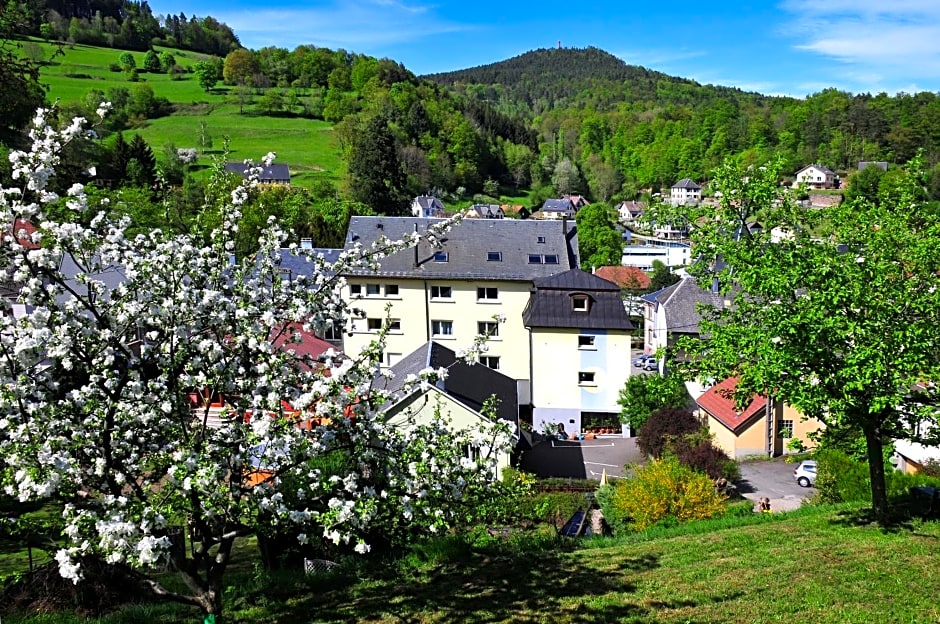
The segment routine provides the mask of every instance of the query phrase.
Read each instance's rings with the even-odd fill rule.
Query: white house
[[[697,184],[689,178],[683,178],[672,186],[670,192],[670,203],[673,205],[688,205],[700,203],[702,198],[701,194],[702,187]]]
[[[646,203],[633,200],[620,202],[615,208],[618,214],[619,222],[629,227],[633,226],[639,218],[644,214],[646,207]]]
[[[414,198],[411,205],[411,212],[413,216],[424,218],[439,218],[444,216],[445,212],[445,208],[441,200],[436,197],[423,195]]]
[[[727,303],[721,295],[702,289],[693,278],[685,277],[674,284],[643,297],[646,306],[644,318],[644,353],[655,353],[659,350],[671,347],[679,336],[684,335],[698,337],[701,317],[698,309],[698,305],[723,306]]]
[[[809,187],[815,189],[831,189],[836,188],[835,175],[833,171],[822,165],[816,164],[811,164],[796,172],[795,177],[794,188],[804,183]]]
[[[550,277],[535,280],[535,288],[523,315],[523,322],[530,332],[532,423],[534,430],[556,429],[559,424],[570,434],[597,428],[620,430],[618,397],[630,374],[631,332],[633,326],[627,315],[620,297],[620,288],[614,283],[578,269],[573,269]]]
[[[658,260],[670,267],[686,266],[690,263],[691,247],[689,243],[657,237],[645,236],[629,232],[625,236],[625,244],[622,252],[621,265],[633,267],[648,271],[652,269],[653,261]]]

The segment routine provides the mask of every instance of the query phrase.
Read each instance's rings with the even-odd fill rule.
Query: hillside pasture
[[[288,115],[268,116],[255,113],[251,105],[241,114],[229,88],[220,82],[210,93],[202,89],[195,75],[189,71],[173,78],[168,74],[140,72],[138,82],[129,81],[124,73],[109,70],[109,66],[118,62],[123,50],[81,45],[62,45],[62,54],[54,55],[57,45],[36,39],[22,43],[39,45],[47,62],[41,69],[41,82],[48,87],[48,101],[74,102],[83,100],[91,90],[100,90],[106,94],[110,88],[121,87],[133,90],[136,85],[146,84],[152,87],[155,96],[167,98],[177,111],[169,117],[147,120],[141,126],[124,132],[129,136],[138,132],[161,158],[164,145],[171,141],[178,148],[199,147],[200,122],[205,122],[207,131],[212,138],[212,148],[200,152],[197,168],[205,168],[223,152],[224,137],[228,137],[229,161],[242,161],[249,158],[257,162],[268,152],[277,152],[277,162],[290,166],[293,184],[304,187],[324,178],[337,184],[345,173],[345,164],[330,123]],[[207,56],[197,53],[156,47],[157,52],[167,51],[174,55],[178,65],[188,69]],[[144,52],[131,52],[139,69],[143,64]]]

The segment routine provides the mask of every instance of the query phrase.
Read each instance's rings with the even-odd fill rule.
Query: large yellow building
[[[488,349],[480,362],[520,382],[520,401],[527,402],[530,376],[529,339],[522,317],[535,280],[577,267],[577,238],[573,223],[509,219],[464,219],[443,236],[437,248],[423,242],[416,247],[382,258],[378,270],[358,270],[346,274],[348,303],[362,312],[350,322],[342,344],[345,352],[355,356],[370,344],[387,319],[389,329],[382,363],[389,367],[431,339],[457,352],[471,345],[475,335],[489,333]],[[367,249],[382,236],[396,241],[416,232],[420,233],[441,220],[405,217],[352,217],[347,234],[346,248],[359,244]]]

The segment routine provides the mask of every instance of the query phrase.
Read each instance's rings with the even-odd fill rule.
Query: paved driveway
[[[815,488],[801,488],[793,478],[793,471],[797,464],[786,463],[782,458],[776,458],[772,460],[761,460],[742,463],[741,468],[742,479],[736,483],[741,494],[745,497],[756,502],[763,497],[768,497],[771,501],[771,509],[775,511],[784,511],[798,508],[802,503],[803,499],[815,494]]]
[[[551,440],[545,441],[524,452],[521,459],[521,468],[540,477],[562,477],[599,480],[605,470],[609,477],[615,478],[622,476],[624,464],[641,463],[644,458],[637,448],[634,438],[626,438],[611,435],[592,440],[573,441]]]

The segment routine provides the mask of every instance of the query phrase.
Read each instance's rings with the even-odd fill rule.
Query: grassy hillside
[[[171,116],[146,121],[143,126],[130,130],[126,134],[140,133],[159,155],[166,142],[173,142],[178,148],[198,146],[200,122],[204,122],[213,141],[212,149],[200,155],[199,165],[209,165],[212,157],[222,152],[224,136],[229,138],[230,159],[239,161],[249,158],[258,161],[271,150],[278,154],[278,162],[290,166],[293,182],[302,187],[319,178],[337,181],[345,174],[345,166],[330,123],[287,115],[274,117],[239,112],[239,106],[231,100],[230,89],[220,83],[210,94],[201,88],[194,74],[186,73],[174,81],[168,74],[140,73],[140,83],[129,82],[123,73],[110,71],[109,65],[117,62],[122,50],[77,45],[63,47],[64,55],[55,56],[41,71],[41,82],[49,88],[49,101],[73,102],[83,100],[92,89],[106,92],[113,87],[134,88],[138,83],[152,86],[155,96],[167,98],[178,110]],[[188,68],[206,57],[196,53],[168,50],[182,67]],[[37,40],[32,43],[41,45],[47,59],[52,57],[54,46]],[[138,68],[142,66],[144,54],[134,52]]]
[[[226,593],[226,621],[262,624],[280,622],[509,622],[742,623],[796,622],[831,623],[937,622],[940,617],[936,597],[940,592],[940,576],[935,573],[940,557],[936,548],[940,527],[937,522],[904,521],[886,530],[866,524],[857,507],[804,508],[796,512],[719,520],[619,538],[601,538],[585,542],[528,536],[469,547],[457,541],[417,550],[389,569],[354,569],[331,576],[305,578],[295,573],[272,576],[258,575],[245,560],[237,564],[244,572]],[[197,621],[195,611],[172,605],[145,605],[104,617],[101,623]],[[83,622],[73,616],[58,614],[45,619],[4,618],[4,622]]]

